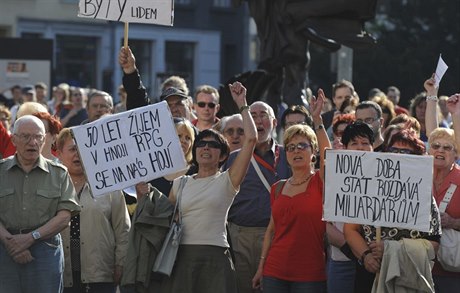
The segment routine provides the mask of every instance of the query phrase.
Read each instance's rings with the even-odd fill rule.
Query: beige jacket
[[[90,192],[88,185],[86,184],[82,192],[79,202],[81,206],[80,221],[81,272],[81,283],[113,282],[113,273],[115,265],[123,266],[127,251],[128,243],[128,233],[131,225],[129,216],[124,197],[121,191],[112,192],[93,198]],[[61,232],[63,240],[64,253],[65,259],[64,282],[65,287],[69,287],[73,286],[70,252],[70,226]]]
[[[422,239],[411,239],[405,238],[399,241],[388,240],[384,242],[384,254],[382,260],[378,281],[376,279],[372,289],[372,293],[394,293],[423,292],[435,292],[431,271],[435,254],[433,246],[428,240]]]

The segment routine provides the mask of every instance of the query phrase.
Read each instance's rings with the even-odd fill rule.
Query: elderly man
[[[16,148],[16,154],[0,162],[0,292],[62,292],[63,249],[59,232],[68,226],[72,212],[78,212],[80,208],[75,199],[75,191],[67,171],[62,165],[54,163],[46,159],[40,155],[44,143],[45,133],[45,127],[42,121],[36,117],[27,114],[16,121],[12,141]]]
[[[88,117],[89,118],[81,123],[83,124],[89,123],[95,121],[103,116],[107,114],[111,114],[113,111],[113,99],[107,92],[97,90],[92,92],[88,96],[88,100],[86,105],[86,109]]]
[[[229,229],[232,246],[236,258],[235,265],[238,281],[239,293],[261,292],[252,288],[252,279],[256,272],[260,259],[264,235],[271,216],[270,197],[270,186],[279,180],[287,178],[291,175],[287,164],[285,152],[282,146],[277,144],[272,135],[277,123],[273,109],[266,103],[257,100],[250,107],[250,112],[255,122],[258,134],[258,139],[253,156],[254,158],[241,185],[240,190],[233,203],[228,213]],[[236,158],[238,151],[234,151],[222,168],[227,170]],[[244,110],[243,106],[240,111]]]

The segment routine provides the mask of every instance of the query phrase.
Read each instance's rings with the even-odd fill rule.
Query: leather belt
[[[27,234],[37,229],[7,229],[8,232],[13,235],[20,234]]]

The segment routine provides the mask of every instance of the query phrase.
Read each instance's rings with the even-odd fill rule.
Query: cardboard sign
[[[433,161],[432,156],[422,156],[372,152],[340,150],[326,150],[324,209],[323,214],[324,220],[377,226],[413,229],[428,232],[430,227],[430,218],[432,191]]]
[[[164,101],[159,103],[104,117],[91,123],[72,128],[72,130],[93,196],[97,196],[109,192],[123,189],[143,181],[147,181],[182,170],[187,166],[178,136],[167,103]]]
[[[172,26],[174,17],[174,4],[173,0],[79,0],[79,6],[78,17],[102,19],[108,20],[137,23],[146,23]]]

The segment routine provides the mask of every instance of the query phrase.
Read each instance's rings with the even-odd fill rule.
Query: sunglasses
[[[312,146],[310,145],[312,144],[304,143],[298,143],[297,145],[293,144],[290,144],[285,147],[286,151],[289,152],[294,152],[296,148],[297,149],[300,150],[304,150]]]
[[[201,140],[196,142],[196,147],[199,148],[207,146],[209,148],[219,149],[221,148],[221,144],[219,142],[215,141],[209,141]]]
[[[403,148],[389,147],[387,151],[391,153],[409,154],[414,154],[414,152],[412,150]]]
[[[225,134],[229,136],[233,136],[235,133],[240,136],[244,135],[244,129],[242,128],[229,128],[224,131]]]
[[[216,107],[216,104],[212,102],[208,103],[204,102],[197,102],[198,107],[203,108],[205,108],[207,104],[208,108],[213,109]]]
[[[454,146],[450,144],[446,144],[442,145],[439,143],[435,142],[430,145],[430,148],[434,150],[437,150],[441,148],[445,151],[447,152],[452,151],[454,150]]]

